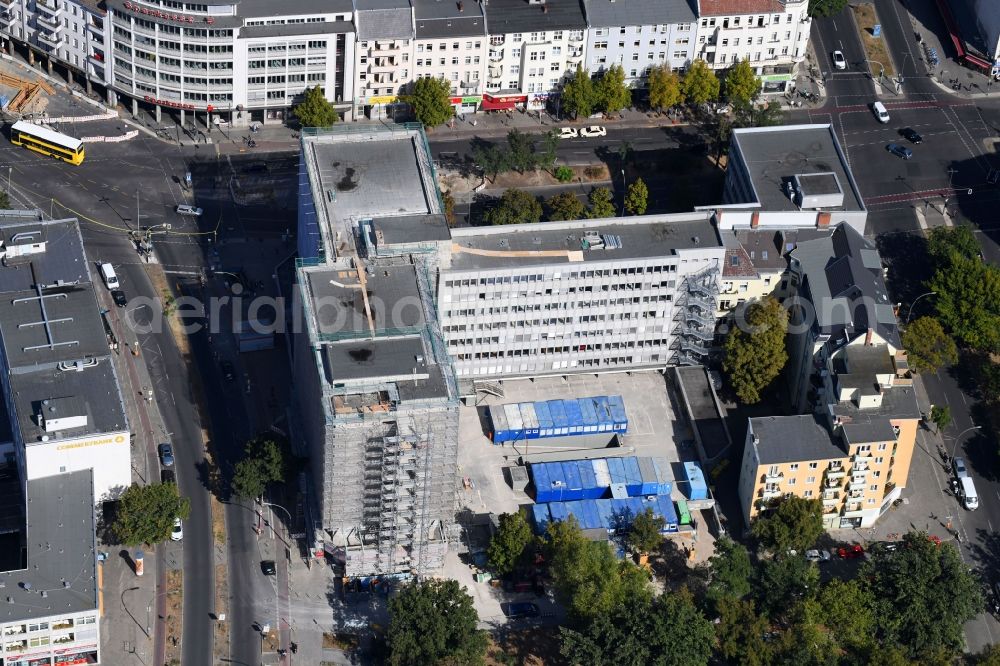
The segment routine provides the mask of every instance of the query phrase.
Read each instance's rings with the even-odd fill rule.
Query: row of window
[[[648,28],[649,32],[665,34],[669,32],[669,25],[664,24],[656,26],[647,25],[639,26],[632,26],[633,33],[642,34]],[[594,34],[599,37],[612,34],[612,29],[594,29]],[[676,24],[677,30],[684,32],[691,30],[692,24],[685,23],[681,24]],[[626,35],[628,31],[628,27],[619,27],[619,35]]]
[[[326,40],[315,40],[306,42],[282,43],[265,45],[257,43],[248,45],[248,54],[262,54],[268,52],[301,51],[308,49],[325,49],[327,45]]]
[[[435,50],[433,43],[426,44],[422,43],[418,43],[416,47],[417,53],[427,52],[431,52]],[[464,50],[478,50],[481,48],[482,42],[480,41],[466,41],[464,44]],[[447,51],[449,47],[449,43],[442,42],[437,45],[437,50],[442,51]],[[461,42],[452,42],[450,46],[452,50],[459,50]]]
[[[488,277],[444,280],[445,287],[466,287],[480,285],[505,284],[528,282],[541,282],[564,278],[562,271],[549,274],[524,274]],[[574,271],[568,271],[564,274],[566,279],[577,279],[582,278],[589,279],[606,277],[611,276],[653,274],[665,272],[676,272],[677,268],[676,264],[656,265]]]
[[[464,65],[479,65],[481,61],[479,56],[466,56],[464,59]],[[417,58],[416,61],[416,66],[433,66],[434,62],[432,58],[422,59]],[[460,64],[460,58],[454,57],[449,60],[451,65],[456,66]],[[446,66],[449,61],[445,58],[440,58],[438,62],[439,66]]]
[[[724,29],[744,27],[764,27],[768,17],[761,15],[755,17],[749,16],[741,23],[744,17],[739,16],[722,18],[721,20],[715,17],[701,19],[701,27],[713,27],[720,26]],[[776,24],[780,24],[782,16],[779,14],[774,14],[769,23]],[[794,18],[794,14],[786,14],[785,22],[789,24],[793,22]]]
[[[305,17],[303,18],[280,19],[260,20],[251,20],[246,22],[246,26],[283,25],[311,23],[316,23],[327,22],[327,17]],[[334,21],[349,21],[351,16],[347,14],[334,15]]]
[[[248,77],[247,82],[249,86],[257,86],[266,84],[271,85],[276,85],[288,83],[301,83],[306,81],[320,83],[325,82],[326,77],[324,73],[311,73],[307,75],[303,74],[277,75],[267,76],[258,76]]]

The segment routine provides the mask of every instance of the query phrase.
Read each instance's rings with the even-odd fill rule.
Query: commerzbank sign
[[[127,442],[127,437],[123,434],[107,436],[63,443],[56,446],[56,451],[70,450],[90,447],[94,446],[117,445]]]

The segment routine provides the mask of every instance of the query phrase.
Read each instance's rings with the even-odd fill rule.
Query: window
[[[812,463],[809,463],[809,468],[810,470],[814,470],[818,468],[818,463],[814,462],[810,462]]]
[[[803,494],[805,498],[811,498],[813,495],[814,490],[805,490]]]
[[[876,457],[874,460],[874,464],[880,465],[884,463],[884,458],[882,457]]]
[[[888,448],[886,443],[882,443],[878,444],[877,449],[879,451],[884,451]]]
[[[796,479],[794,478],[789,478],[787,481],[787,485],[792,486],[796,485]]]
[[[808,484],[814,484],[816,480],[816,476],[809,476],[811,477],[807,477],[806,482]]]
[[[779,467],[775,465],[772,465],[769,469],[768,475],[774,477],[779,475]]]
[[[879,486],[877,484],[873,484],[869,486],[869,490],[872,491],[877,491]]]
[[[793,471],[797,471],[799,467],[800,466],[796,463],[792,463],[790,466],[790,470]]]

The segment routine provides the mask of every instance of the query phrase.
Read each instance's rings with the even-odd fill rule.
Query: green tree
[[[483,663],[487,645],[487,634],[477,629],[478,617],[471,598],[456,580],[427,580],[406,585],[398,595],[389,600],[389,613],[388,642],[390,653],[388,663],[392,666],[424,666],[430,664],[474,665]]]
[[[761,300],[748,302],[741,311],[737,310],[735,319],[723,346],[724,357],[722,366],[730,384],[739,399],[746,404],[754,404],[760,401],[762,391],[776,379],[787,362],[788,357],[785,342],[788,320],[788,313],[775,298],[768,296]]]
[[[809,5],[809,15],[813,17],[824,17],[831,16],[840,12],[847,6],[848,0],[810,0]]]
[[[959,257],[967,259],[979,259],[981,249],[971,226],[966,225],[952,227],[942,226],[931,229],[927,242],[927,252],[935,268],[949,268],[951,264],[953,253],[957,253]]]
[[[455,207],[456,202],[454,197],[449,190],[444,190],[441,192],[444,209],[444,213],[448,226],[451,227],[455,225],[456,221]]]
[[[325,97],[323,89],[318,85],[305,91],[303,101],[294,107],[293,112],[302,127],[328,128],[340,120],[339,115],[331,103]]]
[[[511,170],[512,166],[509,152],[505,147],[487,142],[477,141],[472,146],[472,161],[491,181],[495,181],[498,175]]]
[[[0,191],[0,210],[8,210],[12,208],[8,192],[4,191]]]
[[[935,424],[936,432],[940,433],[940,431],[948,427],[952,422],[952,417],[950,411],[950,407],[947,405],[933,405],[930,414],[930,421]]]
[[[562,627],[561,632],[561,652],[570,664],[582,666],[617,666],[621,664],[660,666],[706,665],[710,659],[714,640],[713,626],[696,607],[689,592],[683,588],[675,593],[665,593],[652,602],[641,602],[617,606],[608,613],[597,614],[591,618],[578,630]]]
[[[557,156],[557,150],[560,139],[558,133],[553,130],[542,134],[541,150],[536,153],[536,166],[549,171],[553,170]]]
[[[546,218],[551,221],[576,220],[586,219],[587,215],[585,206],[577,197],[573,192],[565,191],[551,197],[545,202],[547,211]]]
[[[656,515],[648,508],[633,517],[626,536],[626,544],[634,554],[644,554],[656,551],[663,542],[663,536],[661,532],[665,527],[665,518]]]
[[[934,317],[921,317],[908,324],[902,338],[903,347],[907,350],[910,365],[916,372],[935,372],[940,368],[955,364],[958,359],[957,348],[954,341],[947,335],[939,322]]]
[[[249,499],[258,498],[264,494],[267,484],[282,480],[284,475],[284,458],[281,447],[274,440],[257,438],[247,443],[244,457],[236,464],[231,484],[231,490],[238,496]]]
[[[819,622],[820,610],[818,604],[812,599],[794,600],[787,614],[789,618],[785,623],[786,627],[778,636],[774,645],[774,662],[781,664],[794,664],[798,666],[827,666],[836,663],[841,651],[831,635]]]
[[[782,620],[788,626],[794,619],[795,604],[801,600],[814,598],[819,588],[819,571],[816,565],[807,561],[802,554],[780,558],[761,560],[756,568],[753,583],[753,596],[762,613],[774,621]]]
[[[565,183],[572,181],[574,177],[574,172],[570,167],[563,165],[560,166],[555,169],[555,176],[560,182]]]
[[[701,59],[697,59],[690,65],[682,80],[681,87],[686,103],[693,105],[700,105],[718,99],[720,91],[720,82],[714,71]]]
[[[990,359],[985,359],[978,364],[978,378],[977,385],[981,398],[988,403],[994,403],[1000,400],[1000,363],[995,362]]]
[[[872,644],[872,636],[875,624],[874,605],[870,590],[855,580],[845,581],[834,578],[820,589],[817,600],[821,613],[822,623],[832,634],[840,645],[855,652],[859,656],[869,650]]]
[[[727,537],[722,537],[715,543],[715,553],[709,560],[709,567],[711,578],[706,591],[706,599],[718,610],[723,599],[742,599],[748,596],[751,591],[750,579],[753,571],[749,554],[744,546]]]
[[[961,558],[956,548],[949,543],[936,544],[928,539],[926,532],[911,532],[904,535],[902,547],[896,552],[875,551],[871,559],[864,564],[857,580],[868,589],[874,602],[875,636],[883,644],[900,645],[910,659],[920,659],[940,648],[955,656],[963,645],[963,624],[982,611],[984,603],[979,582]]]
[[[753,602],[730,598],[725,598],[720,601],[719,620],[716,630],[719,654],[730,663],[745,666],[769,666],[772,662],[771,648],[764,639],[769,630],[769,623],[765,616],[756,612]]]
[[[502,576],[513,572],[517,565],[521,562],[527,548],[535,540],[530,527],[521,510],[514,513],[507,513],[499,515],[499,528],[492,538],[486,552],[489,564],[494,571]]]
[[[565,81],[560,97],[561,107],[565,113],[571,114],[576,118],[589,116],[593,113],[597,100],[594,84],[588,71],[578,64],[576,71]]]
[[[616,217],[616,212],[613,200],[613,194],[609,188],[601,187],[592,189],[588,196],[590,207],[589,216],[595,219]]]
[[[951,251],[948,265],[939,265],[927,286],[932,291],[937,292],[935,304],[940,322],[947,328],[958,341],[972,348],[985,351],[1000,351],[1000,269],[980,260],[961,255],[958,251]]]
[[[725,76],[725,83],[724,90],[726,100],[735,107],[749,107],[758,96],[760,91],[760,83],[748,59],[743,59],[729,68]]]
[[[638,178],[629,185],[625,199],[625,209],[630,213],[634,215],[645,215],[648,204],[648,189],[642,178]]]
[[[178,489],[175,483],[161,483],[142,486],[134,484],[124,491],[117,503],[117,509],[111,531],[120,542],[127,546],[136,546],[142,544],[155,544],[165,540],[170,536],[175,518],[187,519],[190,511],[190,504],[188,499],[179,496]]]
[[[976,666],[1000,666],[1000,645],[994,644],[985,648],[976,658],[975,662]]]
[[[665,65],[658,65],[650,68],[648,79],[649,102],[651,107],[661,112],[666,109],[679,105],[683,99],[680,77]]]
[[[516,129],[512,129],[507,136],[507,149],[508,157],[511,167],[521,173],[535,168],[538,163],[533,138],[529,135],[522,132]]]
[[[787,556],[792,549],[800,553],[812,547],[824,530],[823,525],[822,503],[817,499],[808,499],[792,495],[771,502],[769,511],[754,521],[751,527],[751,532],[761,545],[779,558]]]
[[[588,540],[584,537],[575,519],[571,517],[567,520],[552,523],[548,526],[546,552],[556,597],[574,619],[584,622],[597,615],[606,613],[620,605],[647,603],[651,596],[647,572],[627,560],[617,560],[608,542]]]
[[[485,220],[488,224],[497,225],[534,223],[540,221],[542,214],[542,206],[533,194],[514,188],[505,190],[497,205],[486,212]]]
[[[631,105],[631,92],[625,82],[625,71],[620,65],[611,65],[600,77],[595,86],[595,93],[597,100],[597,106],[606,113],[615,113]]]
[[[435,127],[454,117],[454,111],[450,99],[450,83],[444,78],[426,77],[417,79],[414,84],[410,102],[413,107],[415,118],[426,127]]]

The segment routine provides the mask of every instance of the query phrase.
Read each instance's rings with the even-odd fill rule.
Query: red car
[[[845,547],[840,547],[837,552],[840,558],[846,559],[861,558],[864,554],[864,550],[863,546],[859,544],[854,544],[856,545]]]

